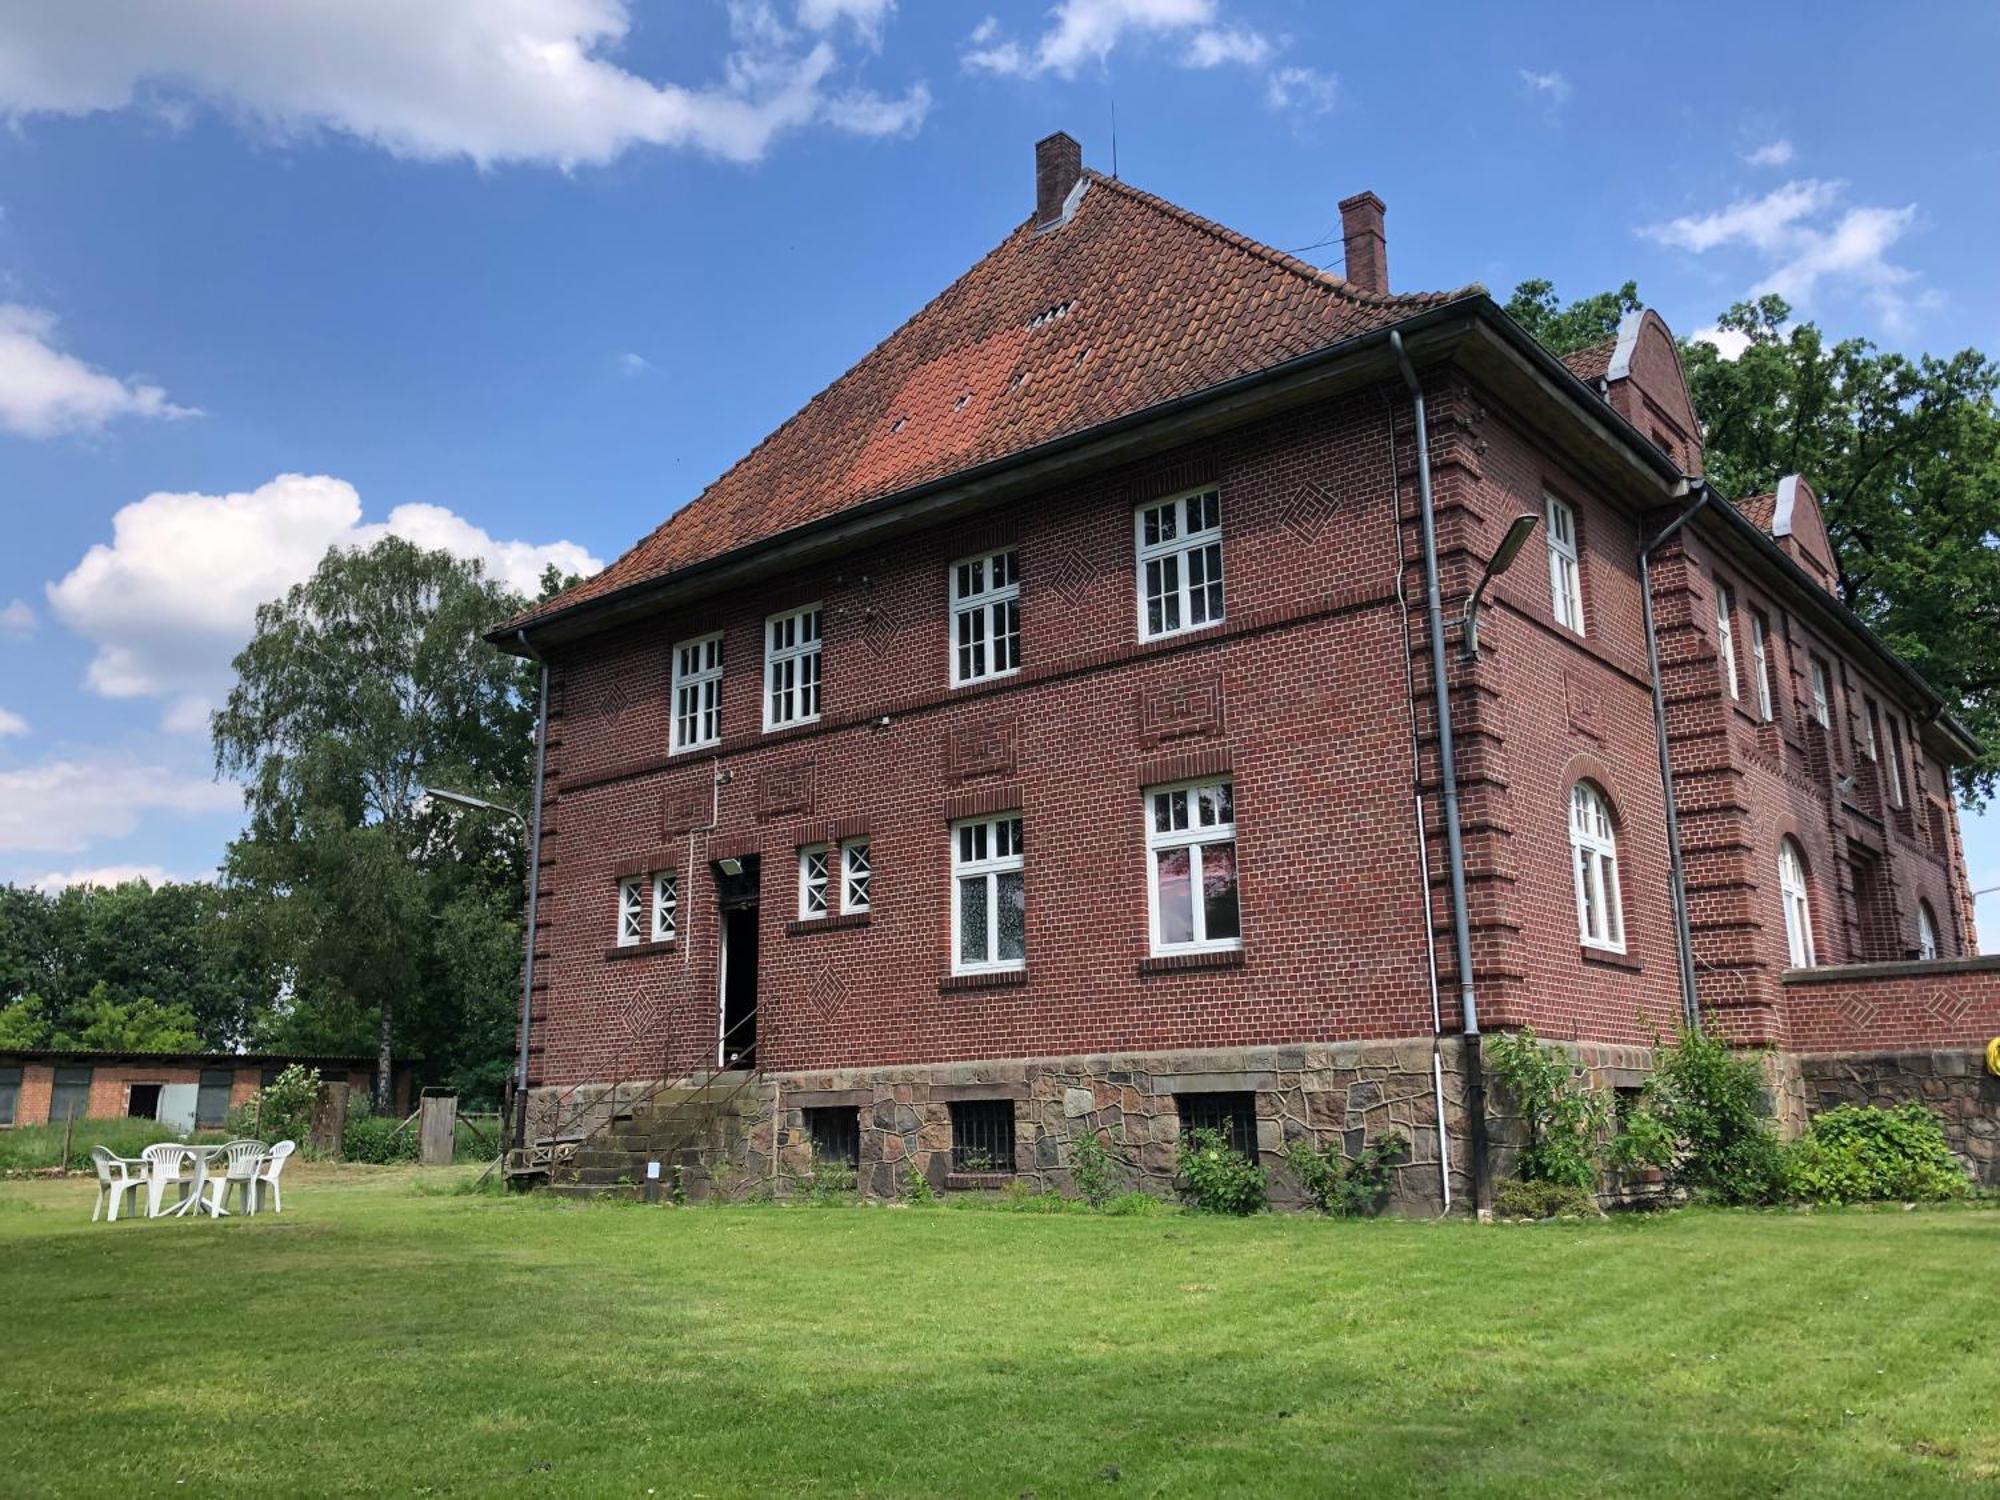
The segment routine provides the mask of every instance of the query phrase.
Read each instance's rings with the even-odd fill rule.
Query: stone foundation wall
[[[1975,1181],[1984,1187],[2000,1188],[2000,1077],[1986,1071],[1982,1048],[1949,1048],[1937,1050],[1803,1055],[1793,1059],[1813,1113],[1847,1103],[1890,1107],[1910,1099],[1920,1100],[1940,1116],[1951,1147],[1971,1169]]]

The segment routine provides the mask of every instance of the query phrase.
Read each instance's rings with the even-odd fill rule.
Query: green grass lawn
[[[303,1168],[291,1175],[283,1218],[88,1224],[91,1190],[77,1181],[0,1184],[0,1494],[873,1495],[1960,1495],[2000,1492],[2000,1211],[1700,1214],[1533,1226],[1047,1215],[934,1208],[653,1208],[448,1194],[466,1170]]]

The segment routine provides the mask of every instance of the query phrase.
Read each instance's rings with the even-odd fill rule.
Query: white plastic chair
[[[286,1139],[276,1144],[258,1165],[253,1185],[252,1213],[256,1212],[256,1204],[268,1186],[273,1212],[282,1212],[280,1176],[288,1158],[296,1150],[296,1142]]]
[[[268,1149],[264,1142],[237,1139],[226,1144],[220,1152],[221,1170],[217,1171],[212,1160],[206,1185],[210,1194],[208,1211],[215,1216],[225,1213],[228,1191],[233,1185],[238,1190],[239,1209],[252,1215],[255,1211],[255,1189],[261,1162]]]
[[[91,1219],[94,1224],[108,1205],[107,1222],[116,1222],[121,1201],[126,1194],[147,1185],[143,1163],[121,1158],[102,1146],[92,1147],[91,1156],[98,1176],[98,1192]]]
[[[180,1200],[184,1201],[197,1182],[199,1175],[196,1169],[197,1154],[187,1145],[179,1143],[160,1143],[144,1148],[141,1154],[147,1185],[148,1217],[159,1217],[162,1212],[162,1201],[169,1186],[180,1186]]]

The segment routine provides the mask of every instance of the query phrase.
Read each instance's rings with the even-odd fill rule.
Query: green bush
[[[1102,1209],[1118,1191],[1119,1183],[1112,1153],[1095,1130],[1087,1129],[1070,1145],[1070,1170],[1072,1181],[1080,1197],[1092,1207]]]
[[[1358,1155],[1348,1159],[1339,1140],[1318,1147],[1309,1141],[1295,1141],[1287,1148],[1287,1161],[1307,1194],[1321,1212],[1340,1217],[1369,1216],[1379,1212],[1387,1197],[1391,1168],[1407,1154],[1408,1141],[1400,1132],[1390,1131],[1365,1144]]]
[[[1494,1074],[1520,1112],[1529,1136],[1517,1159],[1516,1173],[1525,1182],[1561,1184],[1594,1194],[1598,1181],[1600,1145],[1610,1119],[1610,1106],[1604,1093],[1590,1084],[1583,1070],[1559,1049],[1542,1044],[1530,1027],[1517,1032],[1499,1034],[1488,1041],[1485,1051]]]
[[[274,1142],[287,1139],[297,1142],[303,1154],[309,1143],[312,1112],[321,1080],[318,1071],[295,1064],[286,1067],[275,1080],[258,1091],[251,1099],[229,1111],[226,1124],[232,1136]]]
[[[1705,1200],[1745,1206],[1773,1201],[1781,1189],[1781,1151],[1774,1129],[1764,1110],[1765,1085],[1759,1054],[1729,1047],[1722,1039],[1682,1029],[1671,1044],[1656,1047],[1656,1069],[1613,1148],[1613,1160],[1621,1166],[1650,1165],[1662,1168],[1669,1183]]]
[[[1844,1104],[1814,1117],[1804,1134],[1784,1152],[1782,1178],[1785,1197],[1810,1203],[1837,1204],[1882,1200],[1940,1201],[1964,1197],[1970,1189],[1965,1173],[1951,1153],[1937,1116],[1919,1101],[1908,1101],[1892,1109]]]
[[[937,1194],[914,1158],[906,1158],[901,1176],[902,1199],[911,1206],[927,1205],[937,1202]]]
[[[1204,1212],[1238,1215],[1254,1214],[1265,1208],[1268,1200],[1268,1180],[1263,1168],[1230,1144],[1225,1133],[1217,1128],[1197,1129],[1179,1143],[1178,1158],[1183,1193],[1192,1205]]]
[[[415,1125],[398,1132],[399,1121],[358,1110],[347,1116],[342,1139],[342,1157],[349,1162],[385,1165],[417,1161],[421,1152]]]
[[[1569,1184],[1509,1179],[1499,1183],[1494,1191],[1494,1211],[1499,1217],[1543,1219],[1570,1216],[1596,1217],[1600,1211],[1593,1191]]]
[[[858,1185],[857,1171],[844,1162],[827,1158],[814,1151],[805,1172],[799,1175],[797,1185],[804,1200],[816,1206],[825,1206],[855,1201]]]

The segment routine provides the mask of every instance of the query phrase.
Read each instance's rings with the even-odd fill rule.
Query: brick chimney
[[[1387,294],[1389,290],[1384,227],[1385,205],[1372,191],[1364,191],[1339,202],[1344,246],[1346,280],[1358,289],[1372,293]]]
[[[1068,195],[1082,175],[1081,149],[1078,142],[1065,133],[1058,132],[1039,141],[1036,146],[1036,228],[1045,227],[1060,219]]]

